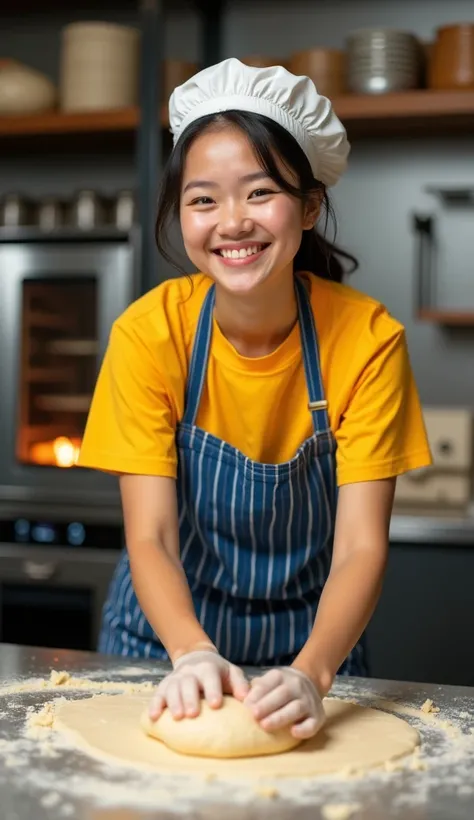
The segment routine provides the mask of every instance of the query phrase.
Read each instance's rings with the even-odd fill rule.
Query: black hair
[[[185,159],[188,151],[195,139],[208,128],[229,125],[239,128],[248,138],[260,164],[271,179],[284,190],[303,201],[316,195],[321,197],[324,213],[324,230],[322,235],[317,228],[303,231],[302,240],[294,261],[294,271],[309,271],[322,278],[341,282],[346,274],[354,271],[358,266],[358,261],[352,255],[338,247],[326,238],[329,219],[333,222],[335,239],[337,228],[335,215],[324,184],[314,178],[309,161],[293,136],[277,123],[262,115],[242,111],[230,110],[200,118],[189,125],[180,137],[165,166],[160,188],[155,233],[158,250],[167,261],[180,270],[170,250],[169,235],[170,224],[179,217],[180,197]],[[297,176],[298,183],[295,187],[283,176],[276,160],[277,155],[284,165]]]

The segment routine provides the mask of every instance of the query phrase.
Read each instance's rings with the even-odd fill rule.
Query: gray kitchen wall
[[[350,284],[382,300],[405,325],[413,364],[423,403],[437,405],[474,405],[474,329],[453,332],[413,320],[414,238],[411,229],[411,213],[439,213],[439,303],[451,308],[474,306],[474,271],[471,244],[473,211],[445,211],[423,189],[427,185],[474,185],[474,133],[466,138],[439,139],[435,133],[428,139],[392,140],[365,140],[354,143],[349,173],[335,190],[333,199],[338,217],[338,239],[360,259],[360,267]],[[316,45],[343,46],[346,33],[356,28],[377,25],[407,28],[429,41],[438,25],[450,22],[474,21],[474,5],[471,0],[386,0],[297,0],[290,4],[280,0],[237,0],[228,4],[224,28],[223,56],[241,56],[259,52],[284,57],[296,50]],[[73,155],[33,154],[16,159],[0,155],[0,191],[21,190],[32,194],[69,193],[80,186],[90,185],[109,192],[135,183],[132,154],[114,150],[107,156],[88,152]],[[58,79],[59,31],[64,24],[85,16],[69,11],[61,16],[41,15],[6,19],[0,31],[0,56],[15,57]],[[164,36],[166,56],[196,60],[199,55],[199,29],[195,15],[189,11],[169,13]],[[136,22],[135,14],[116,12],[106,18],[129,23]],[[161,268],[160,276],[171,275],[168,268]],[[106,16],[96,12],[93,17],[98,20]]]

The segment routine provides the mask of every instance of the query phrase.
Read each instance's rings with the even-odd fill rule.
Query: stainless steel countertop
[[[127,791],[128,771],[121,770],[120,780],[111,776],[108,769],[80,751],[69,750],[57,758],[34,761],[38,768],[36,780],[30,763],[27,775],[15,771],[4,755],[0,753],[0,820],[61,820],[66,817],[83,820],[139,820],[184,817],[200,820],[206,818],[233,820],[282,820],[297,815],[300,820],[318,820],[323,817],[319,808],[324,804],[345,802],[346,787],[336,778],[323,781],[315,778],[310,784],[313,792],[306,804],[293,801],[282,793],[280,798],[272,800],[257,794],[244,805],[239,805],[239,797],[207,800],[205,791],[189,810],[182,801],[186,799],[186,780],[172,802],[154,811],[131,804]],[[410,771],[378,774],[352,781],[350,801],[360,806],[350,820],[384,820],[389,817],[407,820],[470,820],[474,815],[474,788],[459,786],[460,762],[454,757],[450,763],[448,754],[445,764],[437,763],[426,772]],[[97,654],[26,648],[0,644],[0,687],[39,677],[48,678],[52,669],[65,669],[75,676],[91,677],[96,680],[132,681],[150,680],[167,672],[167,665],[136,660],[106,657]],[[336,682],[332,693],[338,696],[356,697],[361,703],[369,703],[380,697],[418,708],[429,696],[441,709],[440,717],[452,717],[469,711],[474,728],[474,689],[347,678]],[[25,709],[32,704],[36,707],[58,695],[79,696],[78,690],[40,691],[2,697],[0,688],[0,750],[2,739],[11,741],[20,735],[25,719]],[[42,771],[58,783],[68,784],[68,778],[89,777],[89,789],[71,791],[66,803],[49,804],[41,787]],[[455,741],[436,740],[436,731],[424,729],[421,721],[414,721],[422,736],[424,753],[428,761],[440,755],[443,744]],[[108,801],[106,806],[91,793],[90,780],[94,774],[97,783],[107,788]],[[470,780],[474,781],[474,735],[472,739],[472,772]]]
[[[412,511],[396,509],[391,519],[390,528],[390,540],[394,543],[420,544],[421,545],[474,546],[474,516],[472,509],[464,515],[460,514],[442,512],[438,513],[432,510],[416,514]]]

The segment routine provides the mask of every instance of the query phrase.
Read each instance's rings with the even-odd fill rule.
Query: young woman
[[[155,719],[167,704],[175,718],[198,715],[202,696],[219,708],[225,691],[246,702],[266,731],[289,725],[295,737],[311,737],[325,720],[321,702],[337,672],[359,676],[366,671],[361,637],[379,598],[387,556],[389,523],[397,474],[430,464],[430,455],[402,327],[379,303],[341,283],[345,255],[316,232],[315,225],[328,207],[327,187],[335,184],[345,169],[349,148],[343,126],[308,78],[293,76],[281,67],[254,69],[232,59],[203,71],[175,91],[169,105],[175,144],[163,177],[157,220],[158,247],[168,259],[167,230],[178,217],[187,254],[200,274],[168,280],[130,306],[113,326],[87,425],[80,465],[119,473],[128,548],[117,568],[105,608],[100,651],[172,660],[173,670],[159,685],[150,710]],[[276,667],[248,683],[240,664]]]

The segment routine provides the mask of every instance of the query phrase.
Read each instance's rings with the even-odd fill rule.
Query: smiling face
[[[303,231],[314,226],[319,208],[305,206],[300,200],[280,188],[263,170],[245,134],[233,125],[217,128],[210,128],[195,139],[187,154],[182,181],[180,208],[181,229],[187,254],[197,269],[209,275],[216,283],[227,291],[244,295],[270,281],[274,283],[292,275],[294,258],[299,248]],[[288,170],[281,167],[283,174],[292,184],[298,184]]]

